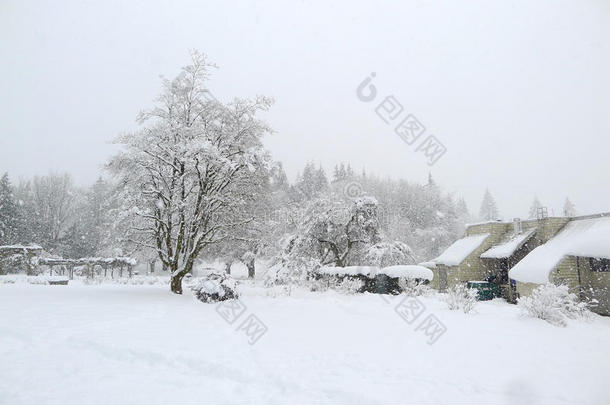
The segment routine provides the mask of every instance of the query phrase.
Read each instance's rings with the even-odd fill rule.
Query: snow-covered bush
[[[385,267],[400,265],[405,265],[414,264],[415,262],[411,248],[403,242],[397,241],[392,242],[384,242],[378,243],[370,247],[366,253],[364,259],[364,263],[370,266]]]
[[[264,287],[269,288],[279,286],[285,287],[285,291],[290,295],[293,286],[311,288],[312,274],[314,274],[316,269],[320,267],[319,262],[305,257],[293,256],[286,254],[282,254],[274,259],[271,265],[262,277]]]
[[[556,286],[552,284],[548,284],[540,286],[534,290],[529,297],[523,297],[518,300],[518,305],[521,310],[522,314],[537,318],[542,319],[556,326],[567,326],[567,318],[572,319],[577,319],[588,318],[590,313],[585,302],[580,302],[576,294],[570,293],[568,287],[564,285],[560,286]]]
[[[341,276],[325,275],[321,277],[313,277],[309,280],[308,284],[310,291],[317,292],[324,292],[329,290],[333,290],[343,294],[354,294],[362,291],[365,284],[361,277],[353,276]]]
[[[341,293],[346,294],[354,294],[360,292],[364,286],[364,281],[358,278],[354,277],[344,277],[338,281],[335,285],[331,285],[331,288]]]
[[[336,277],[328,276],[324,277],[317,277],[313,278],[308,282],[310,291],[315,292],[324,292],[330,289],[332,285],[336,285],[337,281]]]
[[[431,296],[435,291],[426,284],[420,280],[416,279],[406,278],[399,278],[399,284],[400,290],[409,296]]]
[[[363,197],[351,203],[323,198],[316,199],[309,204],[299,219],[296,232],[287,241],[285,248],[279,258],[283,263],[294,268],[293,263],[303,260],[316,262],[318,265],[343,267],[353,265],[361,265],[368,248],[380,241],[380,235],[378,216],[378,203],[373,197]],[[336,215],[339,208],[346,215]]]
[[[448,289],[444,297],[445,302],[447,303],[450,310],[457,310],[461,309],[465,313],[469,313],[473,310],[477,303],[478,290],[473,289],[469,289],[466,285],[462,284],[457,284],[457,285]]]
[[[211,303],[240,298],[236,290],[237,284],[235,280],[230,276],[224,273],[212,273],[194,282],[190,286],[190,288],[197,299],[205,303]]]

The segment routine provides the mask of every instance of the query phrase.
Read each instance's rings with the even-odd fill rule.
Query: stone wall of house
[[[567,285],[570,291],[578,296],[587,303],[593,300],[598,300],[597,305],[590,308],[595,312],[602,315],[610,315],[610,273],[604,272],[595,272],[591,270],[588,258],[569,256],[562,260],[553,270],[549,276],[550,281],[556,285]],[[540,284],[517,282],[517,290],[520,297],[529,296],[534,289]]]
[[[577,262],[575,257],[566,257],[557,265],[549,275],[549,280],[556,285],[567,285],[572,293],[579,294],[580,292],[579,276],[578,275]]]
[[[578,267],[580,271],[582,290],[582,298],[588,302],[595,300],[598,302],[592,309],[593,311],[603,315],[610,315],[610,272],[596,272],[591,270],[589,259],[580,257],[582,258],[576,258]]]
[[[489,233],[489,237],[471,254],[458,266],[446,266],[438,265],[434,271],[435,279],[430,286],[439,289],[439,270],[444,268],[447,272],[447,286],[451,287],[464,282],[485,280],[493,269],[489,262],[479,258],[481,254],[502,241],[508,233],[512,233],[514,229],[514,222],[488,222],[469,226],[466,231],[466,236]],[[526,220],[521,222],[521,229],[525,231],[537,227],[536,235],[527,243],[526,251],[521,252],[523,257],[535,248],[545,243],[554,236],[569,222],[569,218],[554,217],[537,220]],[[572,274],[570,271],[571,267],[568,264],[558,276],[569,280]]]
[[[610,315],[610,273],[592,272],[587,258],[565,257],[552,271],[549,276],[551,282],[558,285],[563,284],[567,285],[570,290],[586,300],[597,300],[599,303],[594,311],[603,315]],[[513,222],[491,222],[468,226],[466,236],[485,233],[491,234],[460,266],[439,266],[434,270],[435,280],[432,284],[433,288],[438,288],[438,278],[439,268],[446,270],[448,288],[467,281],[482,280],[488,278],[488,272],[492,270],[492,262],[480,259],[481,254],[501,241],[507,233],[513,232]],[[536,234],[514,258],[518,260],[535,248],[546,243],[563,229],[567,223],[576,218],[551,217],[538,220],[526,220],[521,222],[522,230],[537,228]],[[522,297],[530,295],[539,284],[516,282],[517,293]],[[608,214],[600,214],[584,217],[577,217],[583,219],[605,216]]]
[[[488,233],[491,235],[459,265],[449,268],[447,277],[448,281],[448,287],[452,287],[457,284],[469,281],[478,281],[485,280],[488,276],[490,270],[480,258],[480,255],[501,241],[505,234],[513,229],[513,224],[508,222],[490,222],[482,224],[472,225],[467,228],[466,236]]]
[[[560,231],[561,231],[566,224],[570,222],[570,218],[560,217],[553,217],[551,218],[547,218],[535,221],[538,229],[535,236],[540,243],[543,244],[547,242],[552,238]]]
[[[539,284],[531,283],[523,283],[518,281],[516,282],[516,286],[517,292],[519,297],[525,297],[530,295],[534,289],[535,289],[540,286]]]

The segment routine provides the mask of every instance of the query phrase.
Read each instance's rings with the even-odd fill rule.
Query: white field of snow
[[[420,298],[427,309],[420,319],[433,313],[448,329],[433,346],[421,331],[415,331],[418,321],[409,326],[393,309],[399,297],[388,303],[376,295],[343,296],[333,292],[317,293],[295,291],[291,297],[270,298],[264,288],[242,287],[245,315],[256,314],[269,328],[257,343],[251,346],[245,333],[235,331],[242,318],[231,326],[216,312],[216,306],[197,302],[187,290],[183,296],[171,295],[166,286],[85,285],[74,282],[67,286],[16,284],[0,285],[0,404],[384,404],[610,404],[610,386],[607,382],[610,371],[610,319],[594,316],[592,321],[571,321],[567,328],[558,328],[538,319],[520,318],[516,307],[499,300],[479,304],[474,315],[450,310],[436,297]]]

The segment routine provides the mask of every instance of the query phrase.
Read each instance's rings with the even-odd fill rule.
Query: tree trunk
[[[182,281],[185,276],[192,271],[193,264],[193,260],[189,259],[182,270],[178,272],[174,270],[172,270],[170,266],[171,275],[172,273],[170,287],[172,292],[176,294],[182,294],[183,290],[182,289]]]
[[[248,278],[253,279],[254,279],[255,275],[255,260],[253,259],[247,263],[248,273]]]
[[[226,262],[225,265],[225,270],[226,274],[230,275],[231,274],[231,270],[232,264],[230,262]]]
[[[176,294],[181,294],[183,293],[182,286],[183,275],[178,275],[176,276],[172,276],[170,286],[172,292]]]

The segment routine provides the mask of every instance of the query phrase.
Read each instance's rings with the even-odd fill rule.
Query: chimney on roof
[[[522,223],[520,218],[514,218],[513,221],[514,228],[514,232],[515,234],[519,234],[522,233]]]

